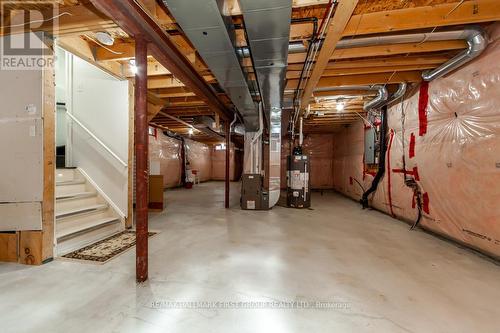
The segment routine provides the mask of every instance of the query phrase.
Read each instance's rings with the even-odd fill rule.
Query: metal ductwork
[[[413,43],[453,40],[460,40],[460,39],[468,41],[480,34],[486,40],[485,33],[481,27],[474,26],[466,29],[447,31],[441,31],[429,33],[398,34],[392,35],[353,38],[349,37],[341,40],[336,44],[336,49],[347,49],[357,47],[364,47],[382,45]],[[290,54],[307,52],[307,46],[302,42],[291,42],[288,49]],[[250,53],[247,47],[237,48],[237,53],[243,57],[250,57]],[[318,43],[322,43],[322,41],[318,41]]]
[[[422,76],[425,81],[430,81],[443,76],[470,61],[481,54],[487,46],[487,36],[484,30],[478,26],[474,26],[459,30],[443,31],[428,33],[402,34],[381,36],[350,38],[342,39],[336,44],[336,49],[347,49],[357,47],[367,47],[371,46],[410,43],[414,43],[451,40],[465,40],[468,45],[467,49],[446,63],[435,69],[424,72]],[[306,53],[307,47],[301,42],[289,43],[289,53]],[[249,49],[244,47],[237,50],[238,54],[244,57],[250,57]]]
[[[371,86],[344,86],[324,87],[315,89],[314,92],[342,91],[351,91],[355,90],[370,91],[376,91],[377,95],[374,99],[365,103],[364,108],[363,106],[364,111],[370,111],[368,110],[379,108],[386,104],[387,100],[388,100],[389,96],[388,92],[385,86],[381,85],[375,85]]]
[[[431,81],[437,78],[439,78],[460,67],[480,55],[487,46],[487,36],[483,29],[479,27],[471,27],[463,30],[463,38],[467,40],[468,49],[456,56],[437,68],[436,69],[424,72],[422,76],[425,81]]]
[[[208,128],[215,132],[221,133],[223,132],[221,126],[219,126],[219,128],[216,127],[215,122],[213,118],[209,116],[198,116],[193,118],[193,127],[197,129],[206,128]]]
[[[253,100],[249,87],[234,46],[235,35],[231,19],[223,15],[223,9],[224,1],[214,0],[162,0],[171,12],[175,19],[217,79],[219,83],[243,117],[246,129],[253,130],[258,130],[258,112],[257,105]]]
[[[239,0],[242,11],[252,58],[263,103],[264,112],[269,120],[269,199],[269,209],[278,203],[280,195],[281,161],[281,118],[283,103],[283,96],[285,87],[292,7],[292,0]]]
[[[391,95],[388,100],[385,104],[389,105],[390,104],[400,99],[406,94],[407,88],[407,83],[405,82],[401,82],[403,83],[400,83],[397,90],[392,94]]]
[[[365,104],[363,108],[365,111],[369,111],[372,109],[376,109],[382,107],[387,101],[389,97],[388,91],[384,85],[374,85],[376,86],[372,86],[372,88],[377,90],[377,96],[372,100],[366,103]]]

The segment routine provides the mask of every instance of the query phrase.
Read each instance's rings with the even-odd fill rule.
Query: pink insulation
[[[311,189],[333,189],[333,142],[334,134],[308,134],[304,136],[303,149],[304,154],[308,155],[310,159]]]
[[[216,146],[213,146],[212,151],[212,180],[225,180],[225,158],[226,150],[216,150]],[[236,168],[235,167],[235,158],[234,145],[230,151],[230,180],[235,182],[235,172]]]
[[[197,170],[199,176],[201,181],[209,181],[212,177],[211,152],[211,147],[205,144],[192,140],[186,139],[186,151],[188,160],[190,164],[190,169]]]
[[[489,32],[492,43],[480,57],[444,78],[435,80],[428,85],[424,83],[410,92],[404,102],[392,106],[388,111],[388,124],[389,128],[386,173],[371,201],[375,208],[407,221],[415,221],[418,213],[415,203],[413,190],[404,184],[404,173],[417,181],[423,195],[423,217],[419,225],[427,229],[446,236],[496,257],[500,257],[500,66],[498,60],[500,56],[500,24],[495,24]],[[334,184],[336,189],[355,199],[360,199],[362,191],[356,180],[366,189],[370,186],[373,176],[363,173],[364,136],[364,126],[361,121],[335,135],[334,147]],[[405,155],[406,169],[402,164]]]
[[[149,149],[150,159],[150,170],[152,174],[159,173],[164,176],[164,187],[169,188],[176,187],[181,185],[182,162],[181,157],[181,141],[167,136],[158,130],[156,136],[150,136],[150,145]],[[215,150],[215,146],[210,146],[206,144],[195,141],[189,139],[185,139],[185,150],[190,170],[197,170],[201,181],[218,180],[225,180],[225,150]],[[231,160],[230,174],[233,181],[238,177],[236,171],[241,165],[237,166],[234,151],[234,147],[232,147],[230,156]]]
[[[149,136],[149,149],[150,169],[153,168],[153,164],[158,163],[160,164],[160,174],[164,176],[164,187],[167,188],[179,186],[181,183],[181,141],[165,136],[161,131],[157,131],[157,136]]]
[[[334,185],[333,180],[333,158],[334,134],[304,134],[303,153],[309,156],[311,168],[310,173],[312,189],[332,189]],[[286,173],[287,157],[290,153],[289,142],[287,138],[283,138],[282,143],[282,150],[281,161],[282,165],[281,170],[281,188],[285,189],[287,185],[286,178]]]

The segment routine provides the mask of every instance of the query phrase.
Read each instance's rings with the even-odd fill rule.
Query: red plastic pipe
[[[141,37],[136,36],[135,43],[135,59],[137,68],[137,72],[135,78],[135,132],[136,180],[136,278],[137,282],[145,282],[148,278],[148,180],[149,176],[148,167],[148,145],[149,141],[148,130],[147,107],[147,42]]]

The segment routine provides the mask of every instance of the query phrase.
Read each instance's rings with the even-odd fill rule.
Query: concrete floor
[[[233,209],[223,210],[223,183],[205,183],[192,190],[171,190],[166,193],[167,209],[163,214],[151,214],[151,228],[162,232],[150,240],[150,281],[138,287],[135,282],[135,251],[130,251],[104,265],[82,264],[57,260],[41,267],[29,267],[11,264],[0,264],[0,332],[274,332],[500,332],[500,266],[466,250],[422,232],[409,230],[407,225],[375,211],[362,211],[357,203],[335,194],[315,195],[313,199],[314,210],[295,210],[278,207],[271,211],[255,212],[238,210],[237,184],[233,185]],[[240,301],[245,303],[204,308],[208,303],[197,304],[198,308],[172,308],[171,301],[227,302]],[[332,308],[271,308],[281,301],[293,301],[328,304]],[[258,309],[241,309],[250,306],[257,301]]]

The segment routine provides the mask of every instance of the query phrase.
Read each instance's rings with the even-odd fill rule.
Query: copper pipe
[[[137,73],[135,79],[135,132],[136,180],[136,278],[137,282],[145,282],[148,278],[148,179],[149,175],[148,168],[148,142],[149,138],[148,133],[147,104],[147,43],[141,36],[136,36],[136,41],[135,46]]]
[[[231,142],[230,137],[230,124],[227,120],[225,123],[226,140],[225,171],[225,209],[229,208],[229,204],[230,184],[230,146]]]

